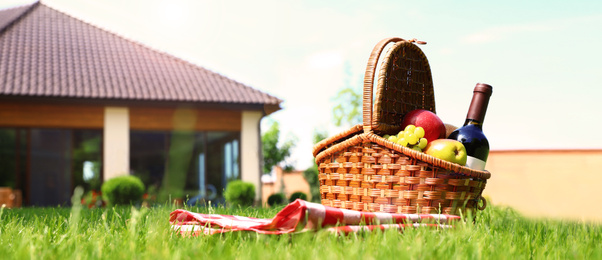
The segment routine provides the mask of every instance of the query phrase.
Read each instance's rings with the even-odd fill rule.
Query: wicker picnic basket
[[[484,209],[487,203],[481,195],[487,180],[491,176],[489,172],[475,170],[439,159],[386,140],[382,136],[386,134],[397,134],[401,129],[401,120],[406,113],[416,109],[424,109],[435,112],[434,93],[430,68],[427,58],[416,44],[420,42],[398,38],[388,38],[379,42],[374,48],[369,58],[364,80],[363,101],[363,123],[336,135],[323,140],[314,146],[313,152],[319,171],[321,201],[323,205],[361,211],[413,214],[417,213],[428,214],[432,213],[457,214],[461,211]],[[381,53],[389,43],[393,43],[382,60],[378,80],[375,86],[375,97],[373,100],[373,83],[376,69]]]

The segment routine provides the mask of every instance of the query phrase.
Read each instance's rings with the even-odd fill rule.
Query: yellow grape
[[[428,143],[426,138],[420,138],[418,145],[418,146],[420,149],[424,149],[427,145],[427,143]]]
[[[403,139],[407,140],[408,144],[413,145],[417,144],[419,139],[415,134],[410,134],[408,135]]]
[[[405,134],[405,132],[404,131],[400,131],[397,136],[398,139],[403,138],[404,138]]]
[[[407,146],[408,144],[407,140],[404,138],[400,138],[397,140],[397,144],[404,146]]]
[[[391,136],[387,139],[390,141],[396,143],[397,141],[397,136]]]
[[[415,131],[414,132],[415,135],[419,138],[423,138],[425,134],[425,130],[421,127],[416,127]]]
[[[413,135],[413,132],[405,131],[404,132],[404,138],[406,138],[406,139],[411,135]]]
[[[419,152],[422,152],[422,149],[417,146],[412,147],[411,149],[415,150]]]
[[[405,132],[414,133],[414,132],[416,128],[416,126],[412,125],[407,125],[404,130]]]

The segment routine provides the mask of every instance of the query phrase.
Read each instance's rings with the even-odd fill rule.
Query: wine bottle
[[[451,133],[447,138],[459,141],[464,144],[468,155],[466,166],[472,169],[480,170],[484,170],[489,152],[489,144],[487,139],[482,130],[483,123],[490,97],[492,94],[492,86],[478,82],[475,88],[474,88],[472,101],[471,102],[464,125]]]

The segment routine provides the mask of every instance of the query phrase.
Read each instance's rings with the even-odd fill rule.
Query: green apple
[[[461,142],[455,140],[447,139],[439,139],[429,142],[424,151],[427,154],[440,159],[461,165],[465,165],[467,160],[467,154],[466,150],[464,146]]]

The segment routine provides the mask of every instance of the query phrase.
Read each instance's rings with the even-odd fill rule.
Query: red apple
[[[401,129],[405,129],[406,125],[414,125],[417,127],[422,127],[425,131],[424,137],[429,142],[433,141],[437,139],[446,138],[446,128],[442,120],[434,113],[430,111],[421,109],[417,109],[409,112],[404,117],[401,125]]]

